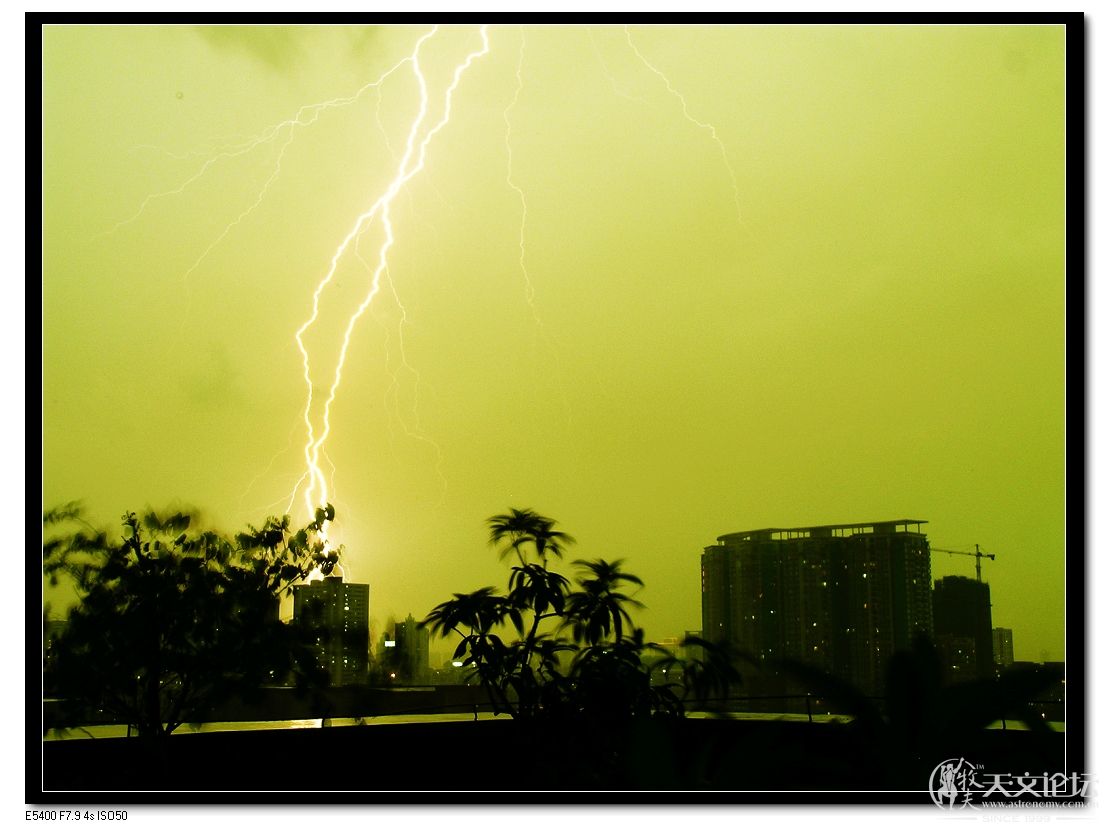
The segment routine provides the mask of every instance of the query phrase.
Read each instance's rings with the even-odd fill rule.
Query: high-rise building
[[[420,626],[417,620],[410,613],[403,622],[396,622],[394,627],[393,646],[388,654],[392,667],[391,671],[404,681],[415,683],[426,682],[429,671],[429,651],[430,637],[428,629]]]
[[[935,634],[935,644],[940,661],[944,682],[955,682],[978,678],[977,654],[979,649],[973,637],[945,632]]]
[[[745,531],[722,535],[702,553],[702,629],[706,640],[728,643],[763,661],[786,659],[801,661],[838,676],[869,693],[882,693],[886,663],[894,651],[909,648],[915,633],[932,634],[931,570],[929,544],[919,527],[927,521],[906,519],[894,521]]]
[[[294,587],[293,622],[308,627],[313,633],[321,665],[330,673],[332,685],[356,684],[367,681],[369,646],[369,588],[367,584],[347,583],[339,576],[333,576]]]
[[[989,584],[962,576],[947,576],[935,582],[933,593],[933,609],[935,642],[949,678],[953,680],[967,677],[988,678],[994,675],[993,641]],[[959,666],[965,662],[974,666],[969,675]],[[966,651],[973,648],[972,658]]]
[[[995,667],[1003,669],[1013,666],[1014,661],[1012,629],[997,627],[992,630],[993,642],[993,658]]]

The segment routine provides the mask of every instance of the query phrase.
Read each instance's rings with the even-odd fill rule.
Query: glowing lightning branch
[[[401,364],[413,377],[413,404],[412,409],[413,425],[410,429],[400,412],[399,391],[397,371],[393,375],[392,390],[396,417],[408,437],[421,441],[433,448],[436,454],[436,471],[441,483],[440,504],[445,495],[447,487],[447,481],[442,469],[443,457],[441,447],[423,432],[420,422],[418,407],[421,379],[419,372],[408,362],[403,331],[408,323],[407,310],[401,301],[387,267],[384,275],[401,316],[397,326],[398,332],[398,348]]]
[[[188,269],[183,276],[183,280],[187,280],[196,270],[212,251],[216,247],[226,238],[229,233],[253,212],[264,199],[270,187],[280,174],[282,161],[288,146],[292,143],[294,136],[294,130],[290,128],[288,137],[281,146],[273,171],[264,183],[253,203],[240,212],[208,246]]]
[[[298,127],[306,127],[316,122],[324,111],[350,105],[356,102],[370,89],[380,90],[381,85],[393,74],[411,60],[411,56],[400,60],[375,80],[367,83],[350,95],[301,106],[293,117],[267,127],[258,135],[228,147],[208,158],[198,170],[173,189],[147,195],[134,214],[118,223],[101,235],[108,235],[139,219],[153,202],[171,196],[180,194],[203,177],[217,162],[242,156],[273,141],[287,129],[289,135],[281,147],[274,171],[265,183],[254,203],[236,218],[209,247],[188,271],[192,272],[211,251],[227,234],[233,226],[241,222],[263,199],[268,189],[279,173],[282,158]]]
[[[289,495],[287,513],[301,494],[309,515],[333,497],[335,468],[324,448],[331,431],[330,413],[341,383],[352,335],[360,318],[378,297],[384,277],[399,309],[400,366],[414,376],[418,398],[420,377],[404,354],[404,332],[409,318],[388,270],[389,256],[395,240],[392,220],[395,201],[412,179],[423,170],[431,141],[450,121],[454,94],[473,63],[490,52],[488,26],[480,29],[481,47],[469,52],[455,67],[450,82],[442,93],[440,119],[428,127],[429,116],[429,84],[421,67],[421,50],[440,31],[437,26],[419,37],[409,53],[377,78],[349,95],[299,107],[294,116],[264,129],[259,135],[221,146],[175,188],[146,196],[133,215],[116,224],[106,235],[138,220],[157,200],[184,192],[219,164],[245,155],[265,145],[275,145],[277,159],[254,199],[239,211],[185,272],[185,282],[217,247],[263,202],[280,175],[287,150],[299,131],[317,122],[325,111],[355,103],[371,88],[378,94],[373,116],[384,137],[394,170],[392,180],[353,224],[332,253],[328,267],[312,293],[311,312],[293,336],[301,356],[306,395],[301,421],[305,429],[304,470]],[[352,252],[368,273],[368,286],[364,298],[348,317],[324,403],[317,402],[312,358],[303,338],[319,319],[322,295],[335,278],[340,264]],[[536,306],[536,292],[528,268],[525,244],[528,226],[528,204],[524,190],[515,179],[511,116],[523,92],[523,68],[526,40],[521,26],[519,51],[515,65],[516,89],[504,113],[507,183],[519,199],[521,212],[518,235],[519,267],[523,276],[526,298],[540,335],[554,348],[546,336]],[[405,66],[409,67],[419,88],[418,108],[410,124],[399,161],[381,120],[382,84]],[[737,180],[725,147],[713,125],[694,118],[683,95],[674,88],[669,79],[642,54],[633,41],[629,28],[624,27],[627,44],[640,61],[664,82],[668,92],[679,101],[685,119],[707,132],[718,147],[731,180],[737,216],[741,223]],[[372,226],[381,238],[372,264],[362,257],[358,246]],[[421,433],[418,415],[412,420],[413,430],[399,415],[399,397],[394,397],[399,419],[407,434],[430,443],[443,460],[439,447]],[[602,66],[616,93],[622,94],[598,51]],[[330,467],[330,480],[320,467],[321,453]],[[320,536],[327,543],[326,527]],[[565,392],[562,399],[569,415]]]
[[[397,325],[397,338],[400,363],[400,368],[392,369],[389,357],[392,334],[389,328],[382,323],[386,336],[385,348],[387,355],[386,363],[392,380],[384,395],[384,405],[389,406],[391,397],[393,411],[404,432],[407,437],[423,442],[432,448],[436,454],[436,471],[441,483],[440,504],[448,485],[442,470],[443,456],[441,447],[422,430],[418,408],[421,380],[421,375],[408,361],[405,343],[405,328],[409,324],[407,309],[400,297],[387,266],[382,274],[392,296],[400,315]],[[410,426],[401,410],[400,397],[400,369],[406,370],[413,379],[413,401],[411,409],[412,426]],[[355,239],[354,256],[360,261],[367,271],[371,271],[371,267],[362,256],[359,244],[360,239]],[[394,434],[390,420],[391,447]]]
[[[248,484],[246,488],[239,497],[238,503],[240,508],[245,498],[253,488],[255,484],[271,470],[278,458],[286,452],[292,445],[293,437],[299,426],[299,419],[293,423],[292,428],[289,433],[285,447],[273,456],[264,470],[258,473]],[[301,484],[298,480],[297,487]]]
[[[642,97],[630,95],[622,89],[610,70],[603,56],[597,46],[596,40],[593,33],[592,27],[587,26],[586,31],[590,41],[591,47],[601,66],[603,74],[607,77],[614,93],[620,97],[630,101],[642,101]]]
[[[246,142],[223,151],[207,159],[197,171],[173,189],[148,195],[142,202],[134,214],[118,223],[100,235],[107,236],[136,221],[143,215],[150,204],[157,200],[182,193],[191,185],[202,178],[218,161],[237,157],[245,154],[273,140],[283,127],[291,121],[287,121],[267,128],[261,135]]]
[[[632,39],[630,31],[626,25],[624,30],[629,46],[642,63],[651,71],[662,79],[671,95],[677,98],[681,105],[685,118],[700,128],[708,131],[720,150],[723,161],[729,173],[736,208],[737,222],[742,223],[740,204],[739,191],[734,170],[728,158],[725,146],[718,136],[715,128],[711,123],[703,122],[693,117],[689,111],[687,103],[683,95],[674,88],[665,74],[650,63],[635,45]]]
[[[442,452],[440,446],[423,432],[420,423],[418,410],[419,388],[421,381],[420,373],[408,362],[405,345],[404,330],[408,323],[407,310],[396,289],[387,267],[384,276],[400,315],[400,319],[397,325],[397,337],[401,366],[410,373],[414,380],[412,413],[413,423],[411,429],[401,412],[399,384],[399,370],[390,370],[392,381],[390,387],[385,393],[385,404],[389,405],[389,396],[392,395],[393,410],[397,420],[408,437],[424,442],[436,450],[436,469],[442,485],[441,490],[445,496],[447,482],[442,470]],[[380,117],[381,94],[379,89],[375,110],[375,121],[384,138],[386,147],[392,159],[396,162],[396,155]],[[371,267],[362,256],[359,245],[360,238],[355,244],[355,255],[367,271],[371,271]],[[390,361],[388,355],[390,350],[391,332],[383,323],[386,335],[387,366]],[[406,190],[406,194],[411,204],[411,192]],[[389,433],[393,436],[391,421]]]
[[[525,295],[539,335],[550,350],[555,360],[555,379],[568,422],[572,421],[572,414],[565,390],[556,347],[547,334],[535,304],[535,291],[526,263],[526,247],[525,243],[528,217],[528,206],[524,190],[514,181],[513,170],[512,126],[510,114],[517,104],[523,88],[523,63],[526,46],[526,40],[522,25],[520,31],[520,45],[515,68],[516,86],[512,100],[504,110],[503,117],[505,124],[505,144],[507,156],[507,184],[517,195],[520,201],[521,213],[518,237],[519,267],[525,281]]]
[[[393,180],[368,210],[359,216],[332,256],[329,269],[314,291],[312,315],[296,332],[295,338],[302,356],[307,394],[304,417],[307,434],[304,452],[309,482],[304,494],[304,502],[311,515],[318,504],[328,501],[328,487],[319,465],[320,452],[330,433],[330,410],[342,380],[342,374],[352,334],[357,322],[378,294],[382,275],[387,267],[388,253],[394,242],[394,235],[390,212],[393,201],[404,186],[423,169],[429,144],[438,132],[449,122],[453,95],[463,75],[474,61],[489,52],[487,26],[481,28],[482,48],[468,54],[463,62],[456,67],[452,80],[445,93],[444,109],[441,119],[425,133],[417,148],[416,139],[427,113],[428,105],[427,82],[420,68],[419,55],[423,43],[438,31],[437,26],[419,39],[406,62],[410,63],[420,88],[420,106],[408,134],[405,151]],[[385,236],[380,248],[367,295],[348,320],[328,396],[324,404],[321,420],[322,428],[318,438],[312,423],[313,391],[310,358],[302,337],[318,318],[320,296],[335,274],[339,263],[351,245],[374,219],[380,219]]]
[[[519,264],[525,280],[527,300],[537,323],[541,325],[534,303],[535,293],[525,262],[525,237],[528,209],[524,192],[513,179],[513,154],[511,140],[511,122],[508,114],[515,108],[523,87],[522,69],[526,40],[521,26],[520,49],[518,55],[515,72],[517,84],[512,100],[504,112],[505,132],[505,143],[508,159],[507,183],[516,193],[521,203],[521,216],[519,234]]]

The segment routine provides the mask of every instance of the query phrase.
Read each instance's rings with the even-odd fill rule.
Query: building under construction
[[[933,607],[935,642],[940,655],[945,680],[956,681],[974,678],[987,679],[995,674],[991,601],[989,583],[961,576],[947,576],[934,582]]]

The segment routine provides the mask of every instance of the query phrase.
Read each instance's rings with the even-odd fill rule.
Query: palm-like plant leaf
[[[570,582],[562,575],[535,564],[513,567],[509,585],[509,600],[515,607],[528,608],[538,615],[542,615],[549,609],[556,614],[561,614]]]
[[[445,637],[456,631],[462,634],[460,627],[466,627],[473,633],[484,634],[503,620],[511,609],[504,598],[497,595],[494,587],[486,587],[467,594],[455,593],[453,598],[436,606],[420,624],[430,627],[432,633]]]
[[[595,561],[578,560],[574,563],[584,569],[586,576],[578,579],[581,590],[570,594],[567,598],[564,626],[569,626],[572,630],[576,641],[584,641],[594,644],[611,636],[617,642],[622,639],[625,625],[630,629],[634,629],[627,607],[643,608],[643,604],[630,596],[614,590],[622,581],[642,586],[642,582],[637,576],[621,571],[622,559],[611,562],[599,559]]]
[[[527,544],[531,545],[541,563],[545,566],[546,559],[549,554],[561,558],[566,546],[574,543],[574,539],[566,533],[554,528],[556,521],[541,515],[531,509],[520,509],[511,508],[509,512],[491,517],[487,522],[490,528],[489,543],[495,546],[504,543],[500,553],[502,558],[511,553],[516,553],[522,567],[527,564],[525,550]]]

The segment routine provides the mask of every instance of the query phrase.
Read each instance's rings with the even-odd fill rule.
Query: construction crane
[[[944,549],[934,547],[930,547],[931,551],[971,556],[976,557],[976,576],[979,583],[982,581],[981,572],[981,558],[987,558],[995,561],[995,554],[985,553],[981,552],[978,544],[975,544],[975,552]]]

